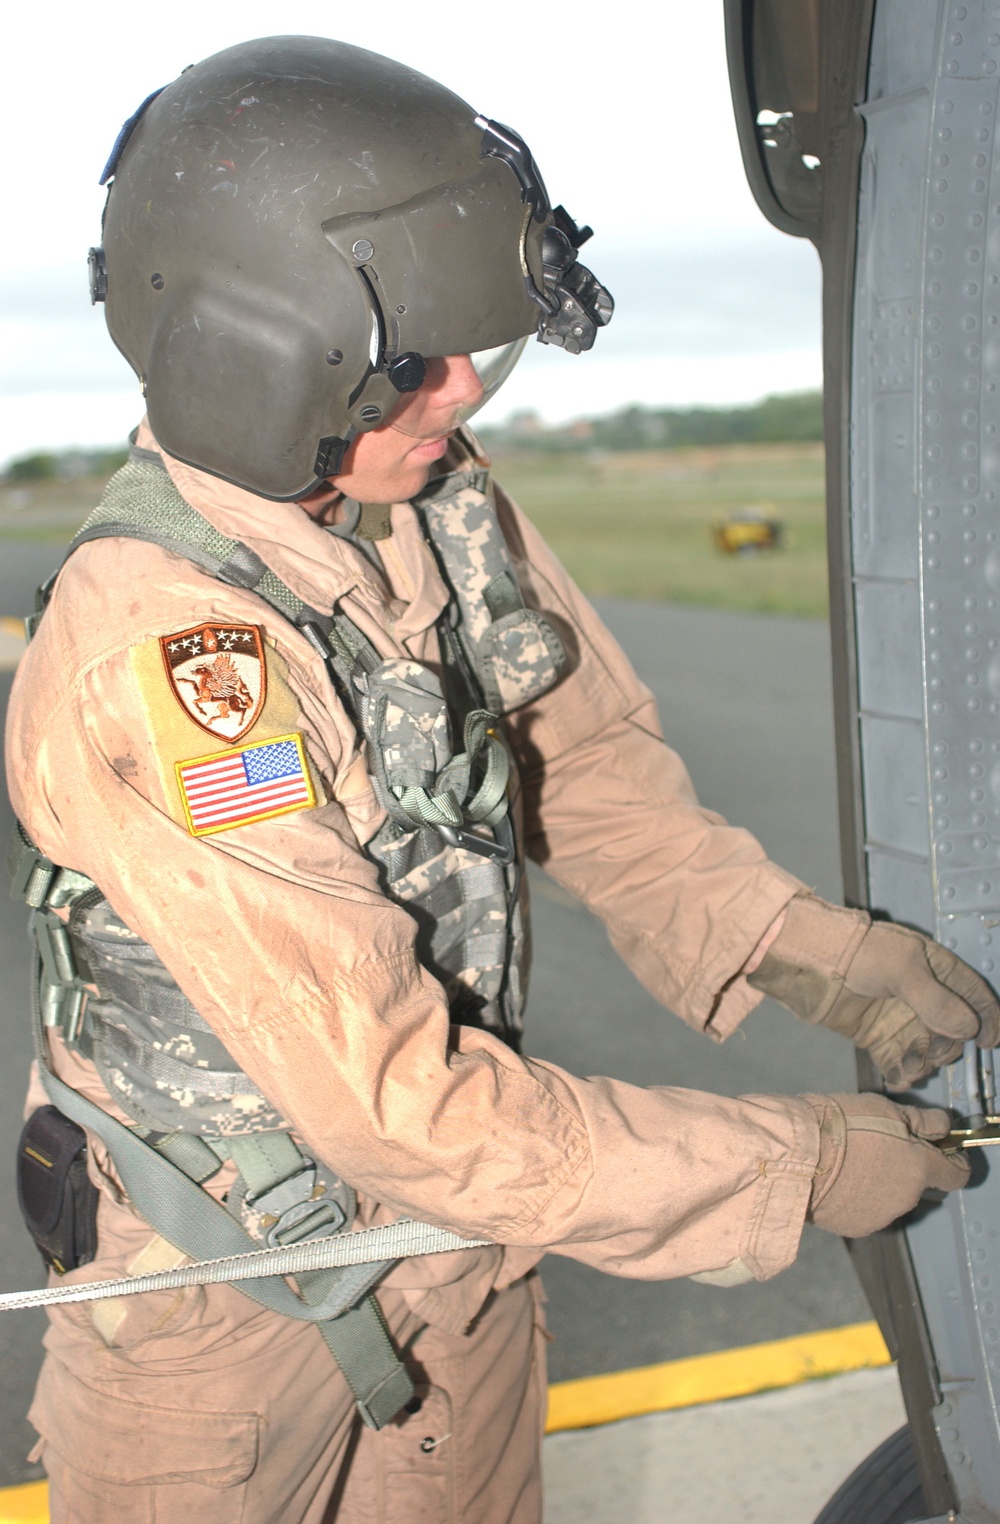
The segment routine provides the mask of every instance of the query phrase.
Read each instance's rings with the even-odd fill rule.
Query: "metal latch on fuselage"
[[[1000,1116],[986,1116],[981,1124],[975,1127],[955,1127],[942,1139],[937,1142],[937,1146],[945,1153],[956,1153],[964,1149],[983,1147],[1000,1144]]]

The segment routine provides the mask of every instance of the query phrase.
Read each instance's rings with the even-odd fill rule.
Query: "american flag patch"
[[[299,733],[175,764],[177,779],[191,835],[200,836],[315,806],[316,802]]]

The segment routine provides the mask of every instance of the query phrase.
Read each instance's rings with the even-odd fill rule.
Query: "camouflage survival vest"
[[[524,999],[525,947],[520,876],[508,800],[509,756],[498,733],[498,717],[553,687],[566,663],[562,645],[548,620],[525,605],[491,499],[486,470],[468,470],[442,477],[413,501],[451,597],[437,625],[445,680],[412,659],[382,660],[345,613],[308,608],[246,545],[226,539],[181,497],[156,454],[135,450],[69,548],[109,535],[145,539],[185,556],[222,581],[252,591],[303,633],[322,655],[338,698],[351,714],[367,750],[373,786],[388,818],[366,849],[378,867],[383,889],[417,920],[417,958],[443,983],[454,1021],[482,1026],[517,1045]],[[94,1061],[110,1094],[137,1123],[162,1135],[180,1131],[215,1139],[286,1129],[288,1125],[238,1066],[155,954],[90,881],[61,869],[45,903],[35,900],[35,928],[41,955],[43,1020]],[[349,505],[348,524],[357,527],[361,506]],[[53,913],[59,906],[70,911],[68,922]]]
[[[383,660],[341,609],[317,610],[305,605],[250,548],[219,533],[178,493],[158,456],[135,449],[70,547],[112,536],[144,539],[186,557],[223,582],[252,591],[301,632],[322,656],[337,696],[354,719],[386,821],[366,850],[378,868],[383,887],[417,921],[417,958],[443,983],[454,1021],[481,1025],[515,1045],[521,1027],[526,950],[518,856],[509,811],[509,755],[498,733],[499,716],[543,694],[558,681],[566,660],[559,638],[541,614],[526,608],[489,494],[488,473],[474,469],[438,479],[414,503],[451,597],[438,625],[444,680],[412,659]],[[239,1241],[284,1245],[346,1231],[355,1215],[355,1193],[332,1170],[302,1155],[285,1120],[238,1065],[157,956],[89,879],[44,857],[19,825],[12,838],[9,863],[14,891],[31,906],[37,948],[36,1045],[43,1081],[57,1107],[106,1141],[137,1208],[165,1237],[196,1259]],[[315,1320],[353,1389],[365,1421],[380,1428],[413,1390],[389,1340],[369,1289],[389,1265],[299,1277],[300,1297],[273,1280],[239,1283],[241,1290],[288,1316]],[[48,1067],[43,1029],[59,1028],[68,1044],[93,1059],[108,1090],[135,1125],[127,1129],[58,1080]],[[231,1158],[239,1173],[223,1207],[197,1189]],[[43,614],[55,577],[41,590],[29,637]],[[348,532],[361,518],[361,505],[349,505]]]

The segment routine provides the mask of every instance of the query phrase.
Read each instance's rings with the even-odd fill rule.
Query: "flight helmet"
[[[610,295],[576,257],[588,232],[551,203],[530,152],[516,133],[481,116],[446,88],[408,67],[361,48],[322,38],[287,36],[246,42],[197,63],[145,102],[123,127],[101,181],[109,184],[101,248],[90,253],[92,297],[104,302],[109,332],[142,381],[152,430],[167,453],[268,498],[298,499],[339,470],[350,439],[386,420],[400,395],[422,385],[427,357],[472,353],[489,393],[505,378],[529,335],[578,353],[589,348],[614,309]]]

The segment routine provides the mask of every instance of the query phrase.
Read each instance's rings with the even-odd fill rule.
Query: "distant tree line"
[[[567,424],[549,426],[532,409],[514,413],[503,425],[484,426],[479,432],[486,447],[524,450],[559,451],[586,447],[610,450],[632,450],[741,443],[771,443],[823,440],[822,395],[819,391],[769,396],[754,405],[728,408],[700,407],[682,410],[631,405],[612,414],[575,420]]]
[[[518,410],[503,425],[488,425],[477,431],[489,448],[512,448],[521,450],[562,451],[588,447],[614,451],[731,444],[821,441],[823,437],[822,394],[817,391],[766,397],[758,403],[742,407],[674,409],[630,405],[611,414],[550,426],[533,410]],[[1,477],[9,484],[110,474],[127,461],[127,448],[74,451],[28,453],[9,462]]]
[[[102,449],[88,450],[76,449],[59,452],[34,452],[15,458],[8,463],[2,474],[3,481],[12,484],[28,483],[95,475],[109,475],[125,463],[128,457],[127,446],[116,449]]]

